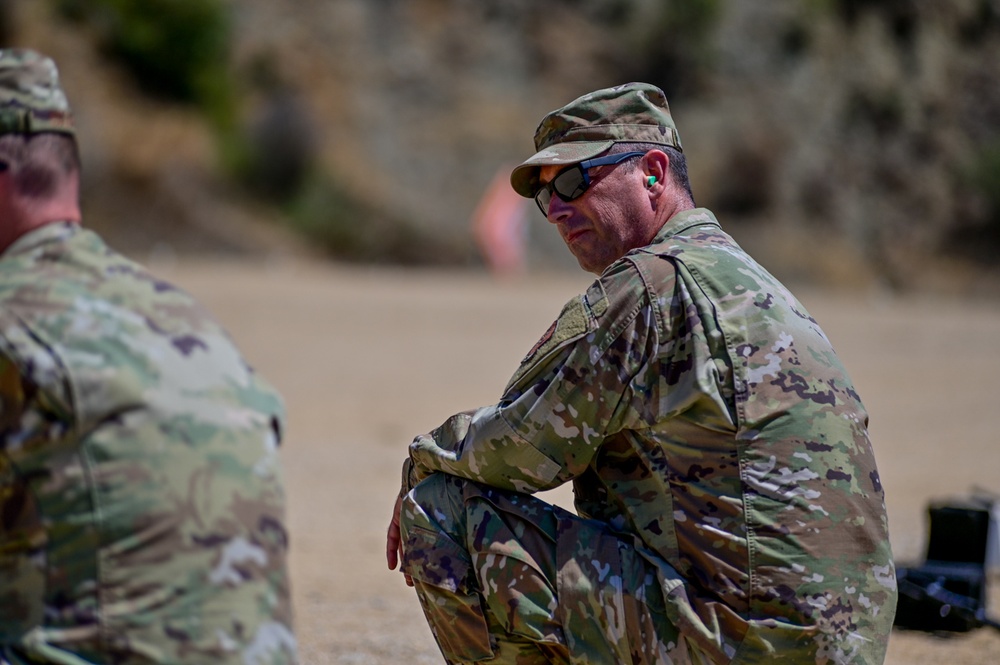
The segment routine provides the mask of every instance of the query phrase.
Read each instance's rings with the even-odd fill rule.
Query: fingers
[[[398,526],[394,535],[393,530],[393,525],[391,525],[387,536],[386,551],[386,556],[388,568],[391,570],[395,570],[399,562],[399,543]]]
[[[400,496],[396,501],[393,512],[387,532],[386,551],[386,557],[389,570],[395,570],[397,566],[402,561],[402,547],[399,518],[401,507],[402,498]],[[404,579],[408,587],[413,587],[414,585],[412,578],[409,574],[404,573]]]
[[[386,550],[386,557],[389,570],[395,570],[400,561],[402,552],[400,529],[399,517],[401,506],[401,498],[397,497],[393,510],[389,526],[387,531]]]

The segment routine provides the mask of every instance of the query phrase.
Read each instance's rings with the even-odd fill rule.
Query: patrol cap
[[[663,144],[681,150],[681,142],[665,96],[661,89],[650,84],[636,82],[599,90],[589,93],[546,115],[537,128],[534,136],[535,154],[513,170],[510,179],[513,189],[522,196],[531,198],[537,188],[539,166],[571,164],[599,155],[616,142],[631,141]]]
[[[13,134],[34,134],[46,132],[58,132],[71,135],[75,134],[71,112],[65,95],[60,85],[56,64],[49,58],[29,49],[0,49],[0,135]]]

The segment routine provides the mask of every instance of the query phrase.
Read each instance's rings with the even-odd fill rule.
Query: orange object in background
[[[526,224],[530,201],[517,194],[509,184],[509,176],[512,166],[504,165],[498,171],[489,184],[473,214],[472,229],[479,250],[492,272],[503,275],[523,273],[527,266],[526,253],[527,233]]]

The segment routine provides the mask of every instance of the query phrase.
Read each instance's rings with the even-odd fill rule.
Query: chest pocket
[[[551,325],[524,358],[504,391],[505,396],[517,387],[526,385],[536,380],[546,366],[546,361],[561,349],[585,336],[597,328],[599,318],[608,310],[608,302],[602,283],[598,280],[589,287],[586,292],[573,298],[565,304],[559,316]]]

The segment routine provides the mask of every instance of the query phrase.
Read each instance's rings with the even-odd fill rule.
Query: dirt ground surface
[[[289,261],[255,264],[186,261],[152,266],[199,297],[220,318],[253,364],[283,392],[290,417],[283,452],[289,498],[292,579],[302,664],[442,663],[415,598],[398,573],[386,570],[384,536],[407,443],[457,411],[494,402],[522,356],[549,325],[565,301],[590,283],[586,275],[531,276],[502,282],[483,274],[459,272],[416,272],[335,266]],[[965,495],[976,486],[1000,493],[1000,441],[997,432],[997,381],[1000,376],[1000,303],[798,290],[797,294],[833,341],[870,412],[872,434],[888,503],[892,541],[897,561],[917,561],[924,555],[927,501]],[[993,665],[1000,660],[1000,632],[986,628],[950,638],[894,630],[887,662],[893,665]],[[991,578],[990,613],[1000,615],[1000,575]],[[557,489],[548,498],[566,506],[569,493]]]

